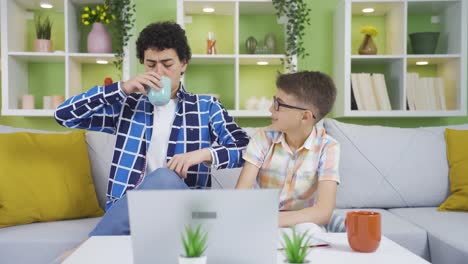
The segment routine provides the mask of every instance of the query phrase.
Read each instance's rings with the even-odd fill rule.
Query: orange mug
[[[381,239],[381,214],[377,212],[367,211],[351,211],[347,213],[345,223],[349,245],[353,250],[361,252],[374,252],[379,246]]]

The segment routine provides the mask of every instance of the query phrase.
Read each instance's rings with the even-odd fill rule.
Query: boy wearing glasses
[[[277,92],[272,105],[269,110],[272,114],[272,125],[261,129],[251,139],[243,158],[245,163],[235,188],[252,188],[256,182],[260,188],[280,188],[279,207],[279,227],[287,227],[302,223],[314,223],[321,226],[329,224],[335,205],[337,186],[339,182],[339,175],[338,170],[340,150],[340,146],[338,142],[327,134],[320,120],[331,111],[336,95],[336,88],[331,78],[320,72],[305,71],[280,75],[276,80]],[[334,227],[339,230],[344,227]]]

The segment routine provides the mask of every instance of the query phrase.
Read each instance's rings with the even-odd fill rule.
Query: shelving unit
[[[377,0],[373,1],[353,0],[339,1],[335,11],[334,22],[334,79],[338,88],[338,93],[333,116],[366,117],[424,117],[461,116],[467,114],[466,94],[467,86],[467,66],[468,2],[461,0]],[[385,83],[392,110],[361,110],[352,108],[352,88],[351,73],[383,73],[385,77]],[[410,110],[407,103],[407,96],[410,89],[415,87],[408,87],[407,80],[408,73],[418,73],[420,77],[442,78],[444,87],[446,110]],[[409,34],[415,32],[436,32],[440,32],[440,36],[435,54],[413,54]],[[361,27],[366,25],[375,26],[380,33],[374,38],[378,51],[376,55],[359,55],[358,50],[364,36],[360,32]],[[374,13],[363,13],[363,8],[374,8]],[[417,66],[415,62],[428,62],[425,66]]]
[[[184,82],[188,90],[195,93],[219,94],[221,101],[232,116],[241,117],[267,117],[271,115],[267,109],[261,110],[247,110],[245,103],[251,96],[255,96],[259,99],[263,96],[271,99],[275,92],[276,72],[284,72],[285,68],[281,64],[281,59],[284,58],[285,32],[283,24],[277,22],[275,10],[270,0],[259,0],[255,1],[247,0],[177,0],[177,22],[185,29],[193,55]],[[245,42],[250,35],[257,39],[257,47],[264,45],[264,36],[270,32],[274,32],[276,39],[276,50],[267,54],[248,54],[245,47]],[[218,50],[217,55],[206,55],[206,44],[208,32],[214,32]],[[214,8],[214,13],[206,13],[201,10],[206,7]],[[268,63],[266,65],[257,65],[259,61]]]
[[[86,39],[86,35],[82,35],[83,29],[80,20],[81,11],[83,6],[101,4],[102,0],[53,0],[47,1],[53,5],[52,9],[42,9],[39,5],[41,1],[19,0],[5,0],[1,2],[2,56],[1,60],[2,68],[2,106],[1,115],[6,116],[53,116],[55,110],[42,109],[42,97],[48,95],[62,95],[67,98],[92,88],[86,86],[86,80],[91,79],[89,73],[96,70],[107,75],[98,78],[94,84],[101,84],[106,76],[119,75],[127,80],[129,71],[129,60],[125,58],[122,72],[117,72],[112,63],[115,59],[115,54],[96,54],[86,53],[80,42]],[[52,39],[54,46],[54,52],[36,52],[32,50],[32,43],[35,39],[34,30],[34,17],[41,12],[53,17]],[[21,108],[21,97],[27,94],[35,95],[35,109],[27,110]],[[96,59],[109,61],[107,65],[96,65]]]

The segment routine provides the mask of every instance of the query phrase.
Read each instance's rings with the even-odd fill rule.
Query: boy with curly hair
[[[211,187],[211,168],[218,169],[239,167],[243,166],[242,153],[249,141],[247,134],[240,129],[218,100],[211,96],[193,94],[188,92],[180,81],[187,68],[191,55],[185,32],[178,24],[171,22],[159,22],[149,25],[142,30],[136,43],[138,60],[144,65],[145,71],[126,81],[103,86],[95,86],[88,91],[70,98],[57,108],[55,115],[57,122],[63,126],[104,132],[117,135],[107,189],[106,213],[90,235],[126,235],[130,234],[126,193],[130,189],[198,189]],[[164,106],[153,105],[148,99],[146,87],[159,91],[164,86],[161,80],[164,75],[171,80],[171,100]]]

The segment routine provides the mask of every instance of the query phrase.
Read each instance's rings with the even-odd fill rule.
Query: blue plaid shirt
[[[100,131],[117,135],[107,190],[107,199],[106,210],[128,191],[136,187],[144,176],[146,167],[146,157],[153,132],[153,106],[145,95],[134,93],[126,95],[120,87],[120,82],[105,86],[96,86],[84,93],[71,97],[58,107],[55,113],[55,118],[58,123],[66,127]],[[213,159],[211,168],[202,163],[189,168],[187,177],[184,182],[191,188],[204,188],[211,187],[210,168],[219,169],[239,167],[243,166],[242,152],[246,147],[249,141],[247,134],[237,125],[217,99],[213,97],[204,95],[195,95],[187,92],[182,85],[177,94],[178,102],[168,144],[166,160],[169,161],[174,155],[206,148],[210,150]]]

